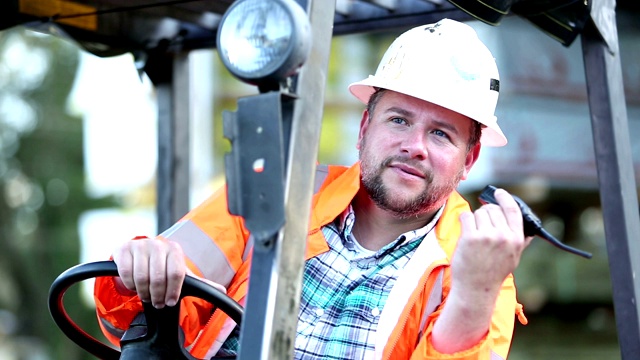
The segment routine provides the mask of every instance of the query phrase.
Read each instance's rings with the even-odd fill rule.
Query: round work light
[[[264,86],[276,85],[281,81],[296,73],[306,60],[310,50],[310,26],[307,14],[294,0],[238,0],[227,10],[220,23],[217,36],[217,42],[218,52],[223,63],[232,74],[241,80],[255,85]]]

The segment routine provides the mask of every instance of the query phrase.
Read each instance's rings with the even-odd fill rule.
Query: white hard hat
[[[364,80],[349,85],[349,89],[353,95],[366,104],[376,88],[384,88],[418,98],[444,107],[464,115],[484,125],[481,138],[481,144],[489,146],[506,146],[507,139],[499,127],[494,113],[497,104],[499,87],[499,75],[495,60],[488,48],[479,39],[475,31],[469,25],[449,19],[444,19],[434,24],[424,25],[409,30],[397,37],[385,53],[375,73]]]

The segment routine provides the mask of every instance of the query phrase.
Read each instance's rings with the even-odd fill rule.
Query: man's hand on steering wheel
[[[182,248],[178,243],[156,239],[142,238],[126,242],[113,253],[113,260],[117,264],[119,276],[114,278],[116,288],[122,295],[132,295],[136,293],[143,302],[151,302],[153,306],[159,309],[165,306],[173,306],[177,303],[185,276],[186,275],[197,277],[191,270],[187,268]],[[206,279],[200,279],[221,291],[226,293],[226,289],[222,285]]]
[[[166,305],[173,306],[177,303],[186,273],[186,264],[181,246],[175,242],[165,241],[157,239],[142,238],[134,241],[127,241],[114,251],[113,259],[117,266],[119,277],[114,279],[116,286],[123,294],[127,294],[131,291],[135,291],[143,302],[151,302],[155,308],[162,308]]]
[[[117,277],[119,272],[114,261],[105,261],[78,265],[69,269],[61,274],[52,284],[49,294],[49,310],[53,319],[66,336],[84,349],[98,358],[110,360],[138,358],[155,359],[178,359],[195,360],[182,346],[179,340],[178,307],[166,307],[159,310],[145,303],[144,312],[148,328],[142,337],[129,341],[126,346],[126,356],[124,345],[122,353],[99,341],[83,330],[70,318],[64,306],[63,297],[68,288],[81,281],[102,276]],[[187,275],[183,280],[178,299],[188,296],[199,298],[209,302],[225,313],[238,324],[242,322],[243,308],[220,289],[220,285]]]

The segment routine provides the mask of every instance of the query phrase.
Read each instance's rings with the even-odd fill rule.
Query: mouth
[[[405,163],[394,163],[389,165],[389,167],[396,170],[425,180],[426,176],[423,172],[416,168]]]

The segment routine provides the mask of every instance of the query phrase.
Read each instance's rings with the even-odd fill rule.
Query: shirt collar
[[[445,206],[443,205],[436,213],[429,223],[420,228],[403,233],[396,239],[379,250],[375,254],[381,254],[393,247],[400,247],[425,236],[435,227],[443,212]],[[343,235],[339,237],[342,239],[344,246],[351,250],[353,250],[355,246],[354,240],[355,238],[352,233],[353,226],[355,222],[355,213],[351,204],[348,207],[338,218],[339,223],[337,225],[338,231]]]

